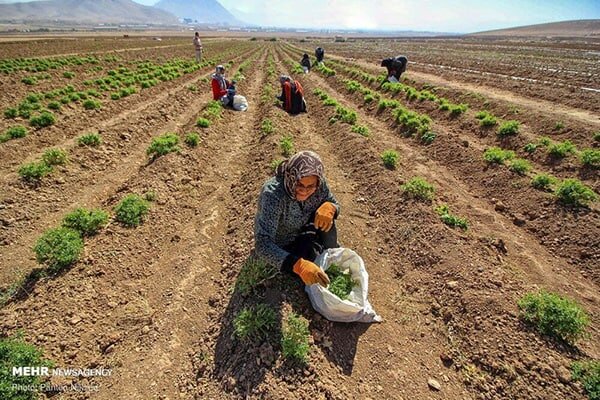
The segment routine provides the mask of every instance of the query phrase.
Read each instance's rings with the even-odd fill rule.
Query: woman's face
[[[295,189],[295,195],[297,201],[304,201],[307,199],[317,190],[318,180],[317,176],[308,176],[300,179],[297,183]]]

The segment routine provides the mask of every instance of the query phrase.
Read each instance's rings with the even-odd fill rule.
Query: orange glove
[[[293,265],[293,272],[299,275],[304,283],[307,285],[311,285],[317,283],[326,288],[328,284],[329,286],[330,281],[326,273],[320,269],[317,265],[310,261],[301,258]]]
[[[315,216],[314,224],[316,228],[323,230],[325,232],[329,231],[333,225],[333,221],[336,210],[336,208],[333,203],[329,202],[324,202],[317,210]]]

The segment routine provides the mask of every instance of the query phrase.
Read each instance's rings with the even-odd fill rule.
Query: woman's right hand
[[[293,271],[300,276],[303,282],[307,285],[311,285],[317,283],[326,288],[329,285],[330,281],[326,273],[318,266],[312,262],[301,258],[293,265]]]

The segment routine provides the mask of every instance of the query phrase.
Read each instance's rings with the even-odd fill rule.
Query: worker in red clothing
[[[225,73],[225,69],[222,65],[218,65],[214,74],[212,74],[212,81],[211,83],[213,95],[213,100],[221,100],[224,95],[225,97],[228,93],[228,89],[232,86],[230,82],[226,80],[224,75]]]
[[[297,80],[292,80],[288,75],[282,75],[280,78],[280,82],[282,91],[280,96],[277,97],[278,100],[283,102],[282,107],[284,110],[291,114],[298,114],[302,112],[307,112],[306,103],[303,94],[303,89],[301,85]]]

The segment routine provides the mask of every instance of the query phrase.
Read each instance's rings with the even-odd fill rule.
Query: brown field
[[[598,164],[585,165],[578,154],[587,149],[600,149],[600,41],[568,41],[465,39],[367,39],[341,43],[331,41],[213,38],[204,40],[207,65],[193,67],[191,38],[165,37],[159,42],[146,38],[78,37],[0,43],[0,68],[10,59],[32,57],[65,62],[55,70],[28,71],[15,67],[0,74],[1,109],[18,108],[28,95],[39,94],[42,109],[52,101],[61,103],[54,125],[35,129],[24,116],[0,117],[0,133],[19,123],[29,130],[27,136],[0,142],[0,337],[19,332],[61,368],[111,368],[111,377],[51,378],[51,382],[98,386],[98,391],[61,393],[59,399],[376,399],[586,399],[581,383],[570,378],[571,362],[600,358],[600,202],[578,207],[562,204],[552,192],[532,188],[532,176],[543,172],[562,180],[574,177],[599,194]],[[331,323],[314,312],[298,278],[279,275],[260,284],[249,297],[241,294],[235,283],[253,248],[253,223],[260,187],[272,174],[271,161],[284,158],[279,141],[289,134],[296,150],[311,149],[323,156],[326,177],[343,209],[338,220],[339,242],[362,255],[370,276],[369,299],[385,322],[371,325]],[[113,218],[99,233],[86,239],[80,260],[57,274],[44,274],[33,249],[38,238],[76,207],[101,208],[110,213],[125,194],[156,195],[141,226],[126,229]],[[542,288],[575,299],[589,314],[588,336],[572,345],[537,332],[519,317],[518,298]],[[277,313],[276,332],[292,311],[310,321],[309,363],[303,367],[285,360],[276,333],[261,341],[240,341],[234,334],[233,319],[246,306],[266,303]],[[211,98],[209,78],[216,63],[229,63],[228,76],[241,72],[237,91],[247,97],[250,107],[245,113],[226,110],[206,128],[195,127]],[[303,84],[309,113],[291,117],[274,105],[280,73],[290,73]],[[381,73],[380,59],[405,53],[411,62],[401,82],[407,86],[397,94],[368,79]],[[51,148],[65,149],[69,160],[33,185],[18,176],[19,165],[39,160]],[[434,139],[428,144],[377,102],[395,99],[401,107],[429,118]],[[304,51],[311,55],[318,44],[326,48],[326,65],[336,72],[332,77],[315,70],[305,75],[292,72]],[[487,163],[482,156],[489,147],[501,147],[528,161],[531,169],[520,175],[505,165]],[[323,104],[317,88],[357,115],[355,125],[368,128],[368,137],[354,132],[348,123],[329,121],[337,110]],[[433,200],[425,202],[407,198],[399,186],[418,175],[436,187]],[[180,150],[151,160],[146,151],[153,138],[170,131],[180,137]],[[483,109],[502,121],[519,121],[518,135],[498,137],[498,126],[482,127],[475,115]],[[434,209],[443,203],[470,223],[467,231],[445,225]],[[547,137],[553,143],[570,141],[577,149],[563,158],[552,156],[540,140]],[[172,63],[154,85],[144,89],[134,78],[166,63]],[[453,116],[425,94],[469,107]],[[103,141],[97,148],[78,145],[79,135],[98,132]],[[384,168],[380,155],[391,148],[400,156],[396,169]],[[135,92],[115,100],[110,98],[127,84],[112,78],[123,73]],[[188,132],[200,134],[200,145],[191,148],[182,142]],[[99,109],[85,109],[83,97],[102,102]],[[441,384],[440,392],[428,387],[430,377]],[[266,134],[261,127],[267,118],[274,130]],[[22,78],[39,77],[34,85],[23,83]],[[528,143],[538,144],[531,154],[523,149]],[[92,57],[76,61],[72,56]]]

